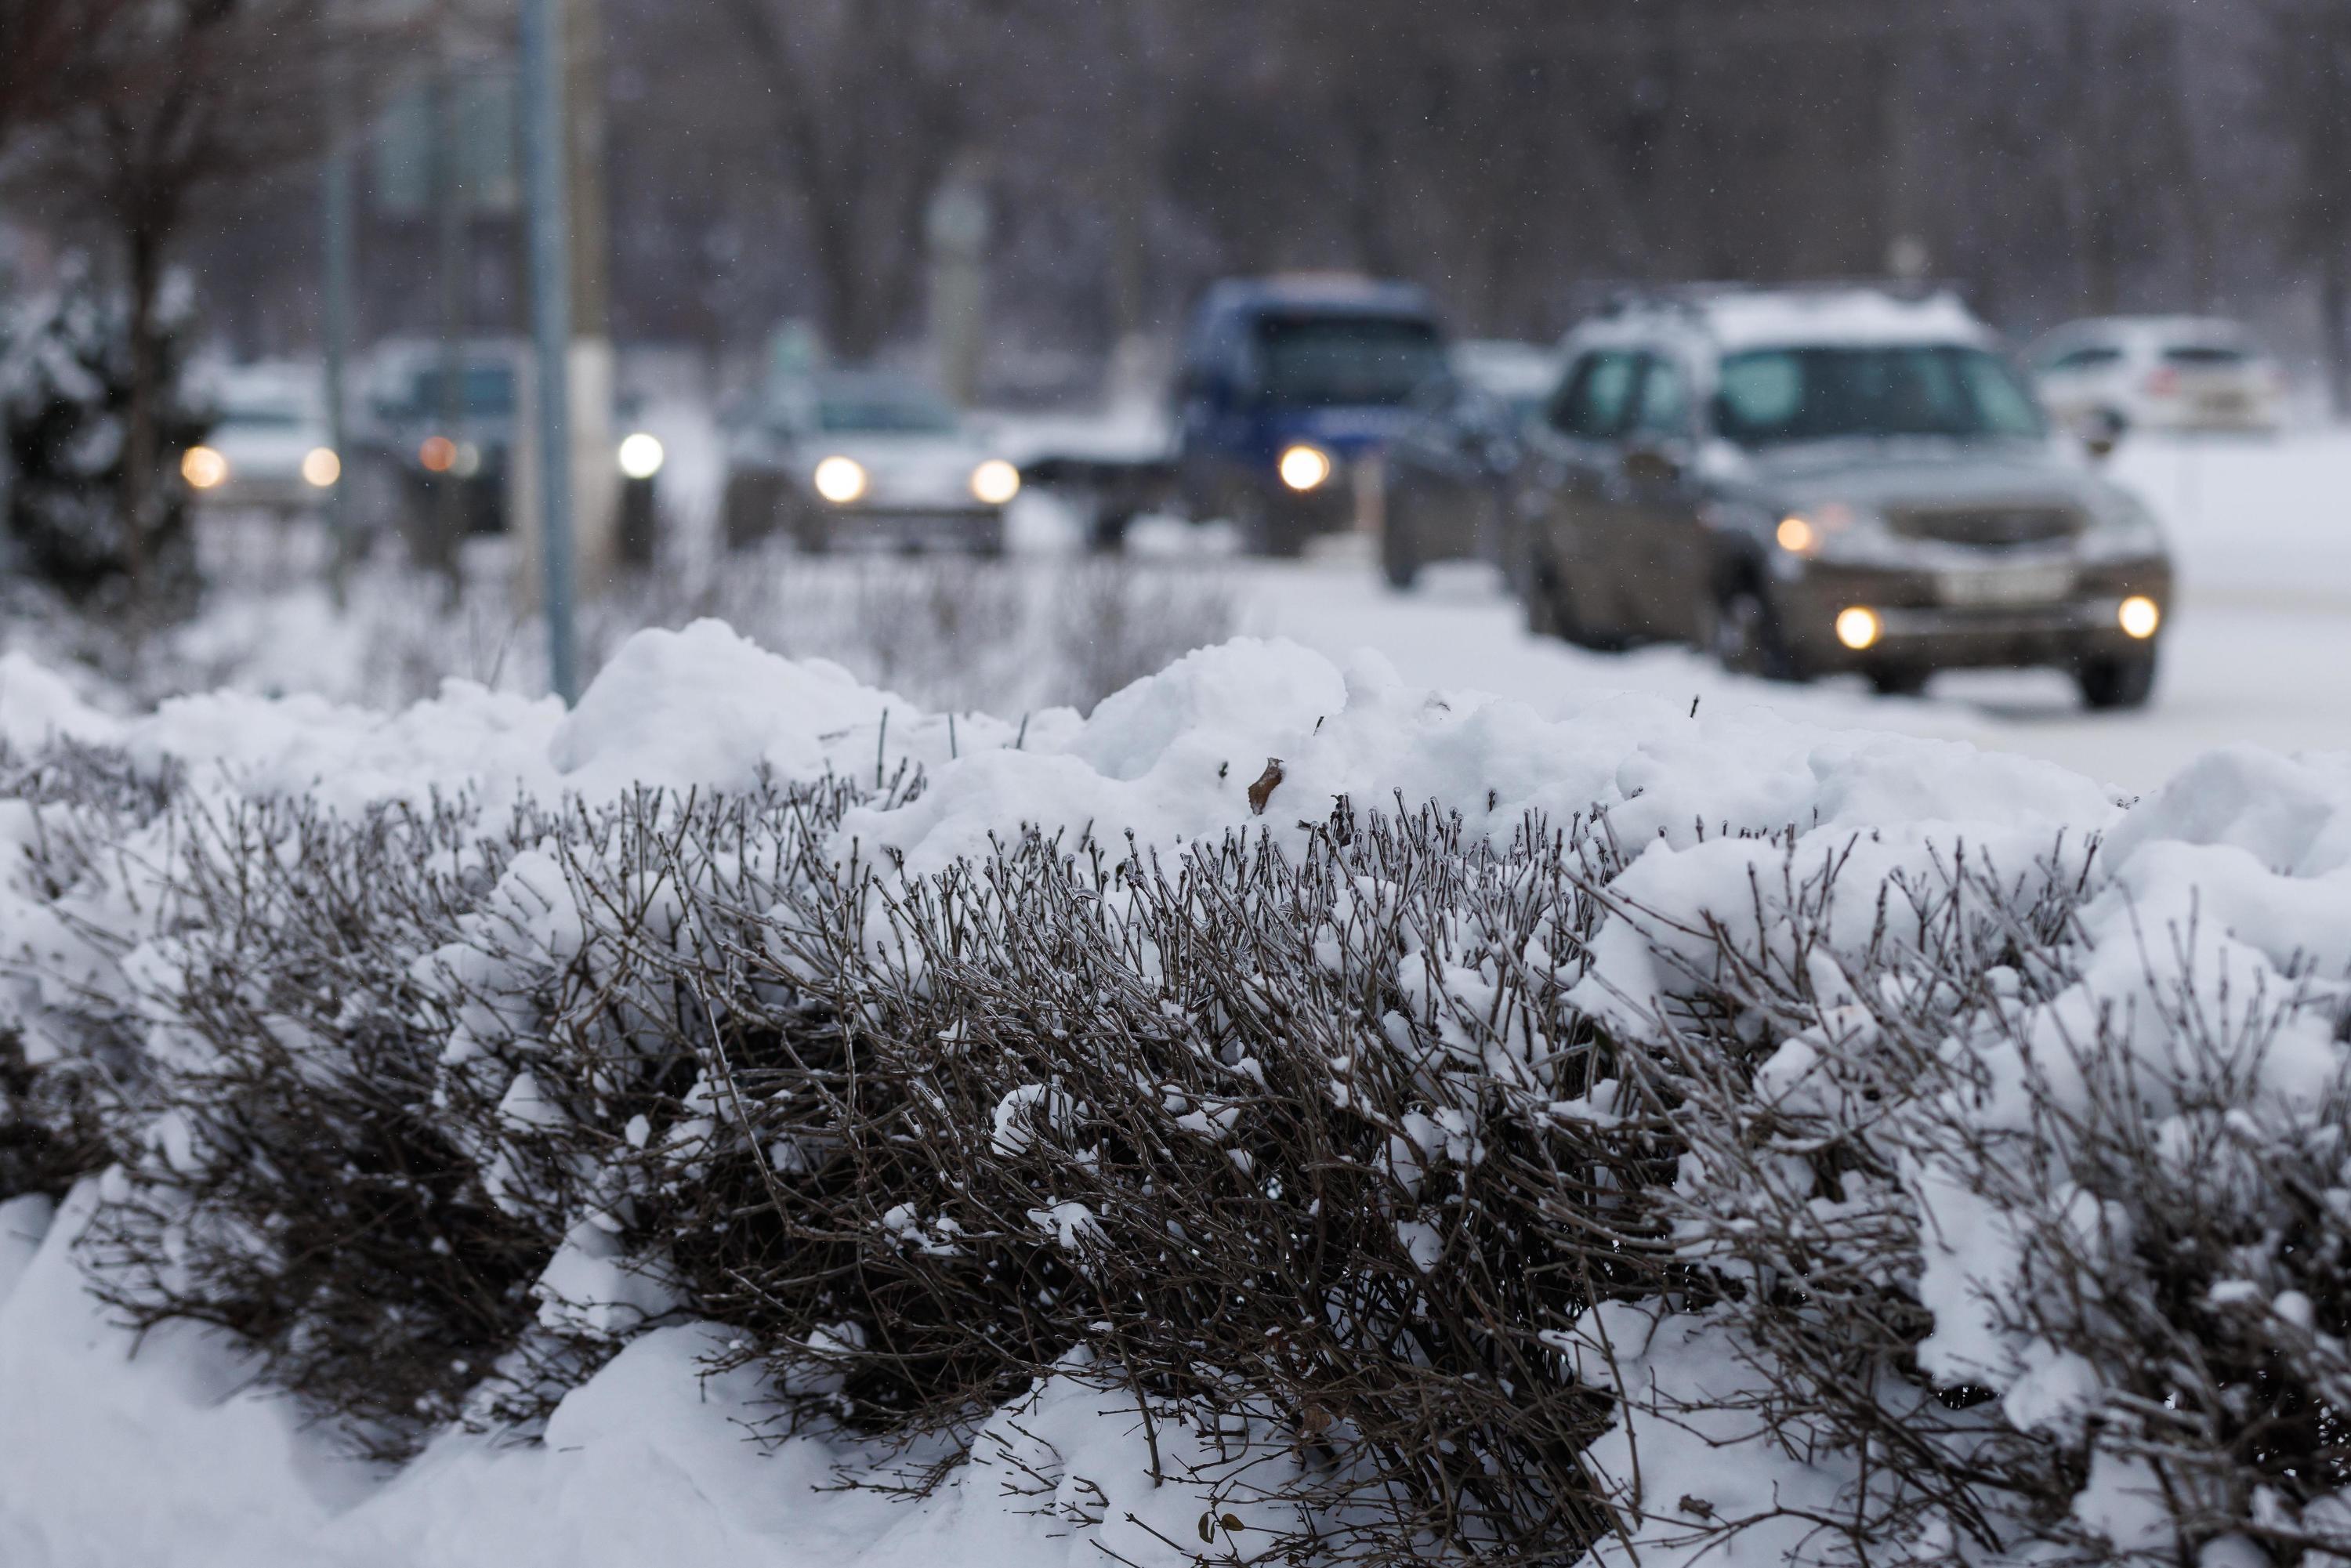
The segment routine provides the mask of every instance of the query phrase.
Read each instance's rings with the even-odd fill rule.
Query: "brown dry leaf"
[[[1284,766],[1280,758],[1269,758],[1265,770],[1256,782],[1249,787],[1249,797],[1254,814],[1262,815],[1273,793],[1286,777]]]

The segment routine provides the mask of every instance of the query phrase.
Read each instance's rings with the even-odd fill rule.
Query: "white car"
[[[737,408],[730,421],[724,527],[730,547],[742,547],[782,530],[806,553],[874,548],[903,549],[936,545],[992,556],[1004,549],[1004,508],[1022,488],[1022,473],[941,398],[917,382],[881,372],[826,371],[784,377]]]
[[[313,367],[262,363],[227,371],[218,388],[220,417],[207,441],[182,455],[181,473],[201,505],[222,510],[298,513],[323,504],[340,478],[342,463],[330,440],[319,374]]]
[[[2186,317],[2097,319],[2071,324],[2043,338],[2030,355],[2040,393],[2057,422],[2085,432],[2098,423],[2117,434],[2127,429],[2270,432],[2281,423],[2288,388],[2283,372],[2240,324],[2223,319]]]

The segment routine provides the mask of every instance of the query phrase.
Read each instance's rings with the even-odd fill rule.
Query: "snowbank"
[[[1978,1099],[1920,1126],[2023,1131],[2030,1082],[2066,1104],[2066,1051],[2091,1040],[2161,1067],[2194,1043],[2245,1052],[2226,1106],[2180,1107],[2182,1150],[2204,1109],[2289,1136],[2315,1135],[2342,1105],[2344,980],[2351,960],[2351,760],[2220,752],[2135,806],[2061,768],[1956,745],[1802,726],[1759,710],[1704,712],[1645,697],[1590,695],[1550,718],[1489,696],[1408,689],[1375,654],[1343,669],[1291,643],[1243,641],[1196,653],[1081,716],[1064,709],[1021,723],[925,713],[829,665],[777,659],[709,622],[633,639],[572,713],[453,682],[437,699],[389,716],[300,698],[206,695],[128,720],[100,715],[37,665],[0,660],[0,737],[22,750],[55,737],[117,747],[220,800],[300,796],[336,812],[456,794],[611,801],[637,789],[746,791],[760,779],[928,777],[920,792],[875,800],[844,819],[835,855],[887,856],[921,877],[1038,829],[1172,856],[1238,828],[1296,850],[1337,810],[1439,805],[1473,835],[1506,840],[1529,820],[1600,821],[1623,860],[1575,1003],[1628,1040],[1667,1029],[1663,1001],[1725,951],[1797,977],[1787,1042],[1758,1082],[1799,1085],[1865,1059],[1885,1025],[1853,977],[1886,974],[1886,891],[1977,864],[2022,901],[2083,893],[2062,938],[2078,964],[1984,1005],[1935,1002],[1936,1051],[1970,1039]],[[55,1210],[40,1197],[0,1204],[0,1562],[39,1568],[154,1562],[595,1567],[663,1561],[892,1565],[921,1560],[1181,1563],[1217,1528],[1209,1500],[1154,1485],[1139,1423],[1079,1383],[1045,1382],[951,1485],[919,1505],[822,1490],[858,1456],[808,1437],[765,1448],[744,1440],[768,1409],[749,1375],[705,1375],[718,1326],[666,1327],[637,1340],[562,1402],[536,1447],[452,1431],[395,1475],[341,1459],[275,1397],[242,1391],[236,1354],[192,1329],[131,1342],[82,1289],[75,1245],[102,1194],[94,1177]],[[1997,1209],[1957,1161],[1913,1159],[1873,1197],[1922,1251],[1916,1291],[1933,1320],[1919,1359],[1938,1377],[1990,1385],[2020,1431],[2078,1421],[2113,1375],[2056,1356],[2048,1333],[2001,1308],[2028,1291],[2038,1218]],[[1856,1481],[1847,1455],[1801,1463],[1778,1451],[1750,1416],[1716,1409],[1703,1420],[1625,1418],[1589,1457],[1625,1529],[1597,1550],[1612,1560],[1778,1562],[1813,1532],[1784,1520],[1723,1549],[1709,1528],[1744,1510],[1834,1510]],[[1657,1333],[1631,1306],[1593,1312],[1561,1349],[1624,1385],[1692,1402],[1753,1388],[1754,1349],[1733,1322],[1676,1318]],[[19,873],[0,907],[12,941],[56,956],[81,942]],[[2105,1452],[2084,1527],[2132,1514],[2132,1473]],[[125,858],[162,866],[173,852],[162,822],[131,834]],[[78,915],[134,936],[140,917],[121,891]],[[81,947],[42,977],[52,987],[98,975],[105,955]],[[14,805],[0,827],[21,848],[57,807]],[[1015,1490],[986,1459],[1040,1442]],[[12,1012],[28,1027],[37,1000],[18,988]],[[1823,1092],[1823,1118],[1852,1110]],[[1085,1476],[1054,1468],[1082,1450]]]

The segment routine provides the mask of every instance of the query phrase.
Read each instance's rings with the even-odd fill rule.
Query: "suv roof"
[[[1204,313],[1252,314],[1272,310],[1299,309],[1435,317],[1433,298],[1417,285],[1343,273],[1295,273],[1252,278],[1224,279],[1210,286],[1200,305]]]
[[[2242,324],[2225,318],[2176,315],[2094,318],[2068,323],[2049,333],[2046,343],[2109,343],[2120,346],[2158,346],[2169,342],[2219,343],[2251,349],[2253,345],[2252,336]]]
[[[1576,329],[1570,340],[1578,346],[1670,337],[1717,353],[1777,347],[1936,343],[1989,344],[1996,335],[1949,289],[1914,294],[1870,285],[1825,284],[1781,287],[1695,284],[1622,299],[1611,311]]]

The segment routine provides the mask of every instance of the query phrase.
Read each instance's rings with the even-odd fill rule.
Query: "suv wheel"
[[[1933,672],[1923,665],[1882,665],[1869,670],[1868,675],[1872,687],[1878,695],[1887,696],[1915,697],[1924,694]]]
[[[1727,672],[1778,681],[1792,681],[1799,677],[1774,611],[1761,591],[1750,584],[1734,588],[1720,600],[1714,616],[1714,650],[1719,663]]]
[[[722,529],[726,548],[731,550],[748,549],[773,532],[781,499],[781,486],[775,476],[742,471],[728,476],[722,501]]]
[[[1420,563],[1414,549],[1411,525],[1400,509],[1391,506],[1381,531],[1381,549],[1383,571],[1388,584],[1397,591],[1407,591],[1413,587],[1418,574]]]
[[[2152,696],[2158,664],[2153,653],[2090,659],[2077,667],[2076,680],[2087,707],[2099,711],[2135,709],[2145,706]]]

